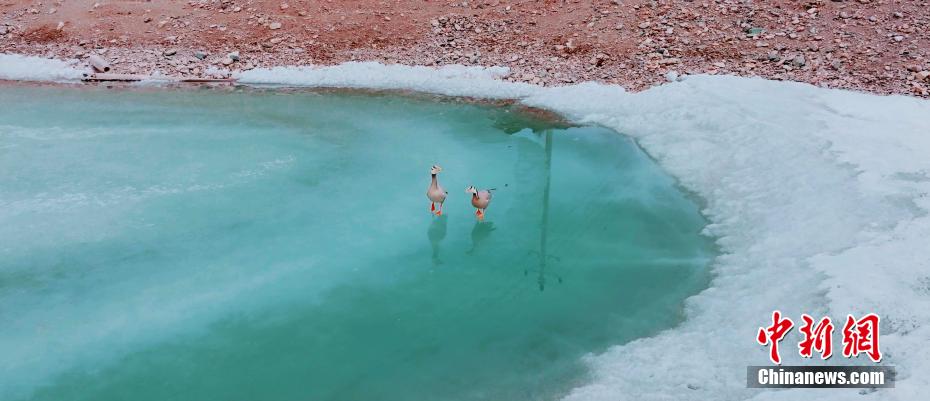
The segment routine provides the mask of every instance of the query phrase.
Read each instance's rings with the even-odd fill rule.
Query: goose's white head
[[[431,174],[433,175],[437,174],[442,171],[442,168],[438,165],[433,165],[431,168]]]
[[[478,191],[477,190],[474,186],[470,186],[464,191],[467,193],[474,194],[472,195],[477,195]]]

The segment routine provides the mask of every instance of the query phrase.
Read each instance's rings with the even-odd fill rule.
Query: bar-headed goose
[[[479,221],[483,221],[484,217],[484,210],[488,207],[492,197],[491,191],[496,189],[479,190],[473,186],[469,186],[466,190],[466,193],[472,194],[471,203],[476,209],[475,215]]]
[[[441,167],[437,165],[433,165],[431,168],[431,182],[428,188],[427,195],[431,202],[431,206],[430,211],[438,216],[442,216],[442,206],[447,196],[447,192],[439,185],[437,177],[438,173],[442,171]],[[436,203],[440,204],[439,205],[438,211],[436,207]]]

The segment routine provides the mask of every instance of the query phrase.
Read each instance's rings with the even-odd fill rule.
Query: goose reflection
[[[436,216],[432,221],[428,229],[427,234],[432,250],[432,263],[437,266],[443,263],[440,258],[440,243],[445,239],[447,230],[447,216],[444,215],[440,216]]]
[[[465,252],[470,255],[487,239],[495,229],[493,222],[479,222],[481,221],[475,223],[471,232],[472,245],[470,249]]]

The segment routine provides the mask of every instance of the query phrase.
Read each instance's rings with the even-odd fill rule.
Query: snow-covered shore
[[[859,390],[811,390],[767,391],[745,389],[745,366],[769,364],[765,349],[755,344],[755,332],[777,308],[796,320],[803,313],[839,318],[873,312],[881,314],[883,363],[897,367],[899,379],[895,389],[865,392],[868,398],[915,400],[930,386],[930,310],[930,154],[930,101],[817,88],[810,85],[724,76],[693,76],[634,94],[617,87],[592,83],[551,88],[499,81],[507,69],[467,67],[426,68],[363,63],[351,63],[325,68],[282,67],[247,71],[237,77],[244,84],[415,90],[446,95],[518,100],[526,105],[553,110],[579,123],[604,125],[632,137],[668,171],[706,202],[705,215],[712,221],[707,233],[716,237],[723,253],[714,263],[712,287],[687,301],[685,321],[679,327],[588,357],[593,372],[589,383],[570,392],[568,400],[769,399],[795,400],[807,395],[823,399],[859,399]],[[0,79],[60,81],[76,80],[81,73],[62,62],[0,54]],[[815,363],[798,361],[791,336],[781,345],[786,364]],[[848,363],[836,356],[830,363]]]

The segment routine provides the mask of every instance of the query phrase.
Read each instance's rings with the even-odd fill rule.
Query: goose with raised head
[[[479,221],[484,221],[485,212],[492,198],[492,192],[495,188],[484,190],[479,190],[473,186],[469,186],[466,190],[466,193],[472,194],[471,203],[476,209],[475,215]]]
[[[431,168],[431,182],[428,188],[427,195],[431,202],[430,212],[438,216],[442,216],[442,207],[448,193],[441,187],[438,181],[437,174],[443,170],[439,165],[433,165]],[[436,206],[437,202],[439,205],[438,210]]]

